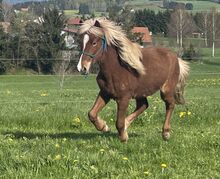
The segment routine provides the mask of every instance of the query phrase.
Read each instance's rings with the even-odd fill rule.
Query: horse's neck
[[[105,76],[106,80],[107,78],[115,74],[116,73],[121,73],[119,72],[123,69],[122,68],[120,64],[118,57],[119,59],[119,57],[117,53],[117,50],[116,49],[112,47],[108,47],[107,52],[106,51],[100,63],[100,69],[101,73]]]

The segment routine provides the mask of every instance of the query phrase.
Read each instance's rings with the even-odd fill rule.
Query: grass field
[[[0,76],[0,173],[0,178],[59,178],[114,178],[126,179],[143,178],[188,178],[192,179],[215,178],[220,178],[220,86],[220,59],[209,59],[202,64],[192,63],[190,77],[187,84],[186,91],[187,106],[176,106],[172,121],[172,132],[171,139],[167,142],[163,141],[161,135],[161,129],[164,118],[164,105],[157,94],[149,98],[150,107],[132,124],[129,130],[130,138],[127,143],[122,143],[118,140],[115,125],[116,107],[113,101],[101,112],[101,116],[105,119],[113,131],[106,134],[98,133],[87,118],[87,112],[92,105],[98,91],[94,75],[87,78],[80,76],[67,76],[63,90],[59,89],[59,84],[57,76]],[[134,106],[133,101],[129,107],[130,112]]]
[[[165,9],[161,8],[163,5],[162,1],[158,1],[142,0],[136,0],[134,1],[128,1],[127,0],[126,5],[133,7],[135,9],[150,9],[156,11],[163,10]],[[210,10],[212,8],[220,9],[220,4],[208,1],[190,1],[178,0],[176,1],[182,2],[186,4],[187,3],[192,3],[193,5],[193,12],[204,11]]]

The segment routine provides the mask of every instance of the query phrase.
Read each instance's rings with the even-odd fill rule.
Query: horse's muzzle
[[[89,72],[88,71],[84,66],[81,70],[81,74],[84,75],[88,75]]]

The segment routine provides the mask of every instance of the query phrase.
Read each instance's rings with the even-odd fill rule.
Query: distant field
[[[162,1],[158,1],[140,0],[130,1],[126,2],[126,5],[128,5],[134,8],[135,9],[149,9],[157,11],[161,10],[165,10],[164,9],[160,7],[162,7]],[[215,2],[203,1],[180,1],[178,2],[188,3],[192,3],[194,8],[193,11],[205,11],[210,9],[214,7],[218,9],[220,9],[220,4],[214,3]]]
[[[161,135],[161,129],[164,119],[165,107],[158,94],[149,97],[150,106],[129,128],[130,140],[126,143],[121,143],[118,139],[115,127],[116,106],[114,101],[110,102],[105,109],[101,112],[101,116],[105,119],[113,131],[106,134],[99,133],[88,120],[87,113],[92,106],[98,92],[94,74],[86,78],[82,76],[67,76],[63,90],[59,89],[59,81],[57,76],[38,76],[0,75],[0,178],[29,178],[33,179],[46,178],[74,178],[78,179],[105,178],[121,179],[148,178],[154,179],[167,178],[193,179],[210,178],[220,178],[220,109],[220,58],[213,59],[209,58],[202,63],[191,63],[191,72],[186,88],[186,96],[187,102],[186,106],[177,106],[172,119],[172,132],[171,139],[167,142],[163,141]],[[129,113],[134,109],[134,103],[130,102]]]
[[[80,18],[81,15],[77,13],[80,11],[76,10],[64,10],[64,14],[68,17],[75,17],[79,16]],[[99,17],[103,14],[106,14],[106,12],[95,12],[95,16],[98,17]]]
[[[204,11],[211,10],[211,8],[215,8],[220,10],[220,4],[208,1],[179,1],[181,2],[188,3],[192,3],[194,8],[193,7],[193,11]]]
[[[64,14],[68,17],[72,17],[79,16],[78,12],[80,11],[76,10],[64,10]]]

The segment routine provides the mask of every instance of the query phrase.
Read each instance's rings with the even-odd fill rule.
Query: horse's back
[[[139,90],[140,88],[145,89],[143,88],[147,89],[148,93],[147,95],[151,95],[152,94],[161,88],[167,80],[171,80],[172,82],[176,84],[178,79],[179,69],[177,55],[170,50],[166,48],[162,48],[158,47],[159,48],[152,47],[148,47],[150,48],[143,48],[142,51],[143,56],[142,63],[144,64],[146,73],[145,75],[139,78],[139,85],[140,83]]]

